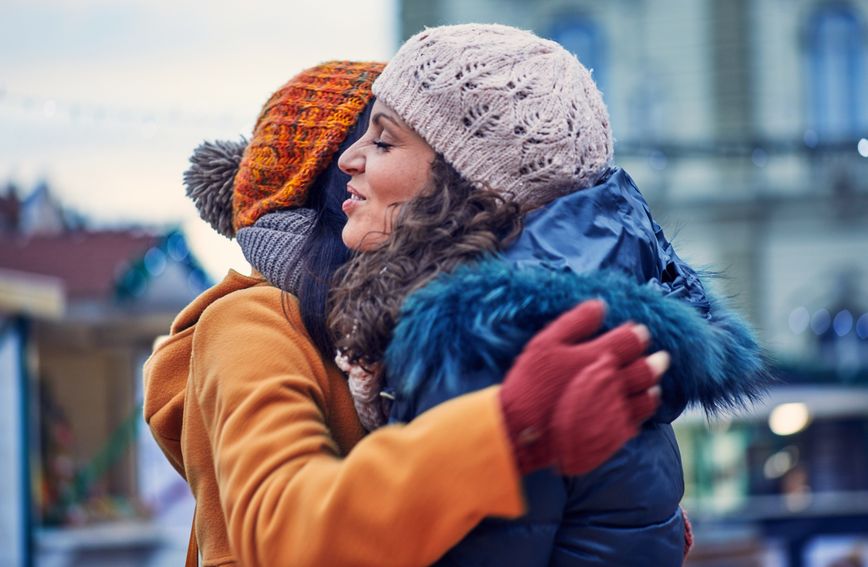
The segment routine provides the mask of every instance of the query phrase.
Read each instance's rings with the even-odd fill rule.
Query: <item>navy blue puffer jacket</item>
[[[648,325],[654,340],[650,351],[666,348],[672,355],[673,364],[662,380],[663,402],[658,413],[611,459],[587,475],[563,478],[552,471],[538,472],[523,479],[528,511],[520,520],[486,519],[439,562],[444,565],[672,566],[682,564],[684,523],[678,506],[683,494],[683,476],[677,444],[670,423],[690,404],[700,405],[710,412],[738,406],[762,393],[767,380],[759,347],[742,321],[706,293],[698,275],[674,253],[629,175],[616,168],[597,185],[568,195],[529,215],[522,235],[505,254],[439,277],[407,299],[386,356],[387,388],[395,397],[390,419],[403,423],[447,399],[500,382],[525,343],[546,324],[582,300],[601,296],[608,304],[606,330],[630,319]]]

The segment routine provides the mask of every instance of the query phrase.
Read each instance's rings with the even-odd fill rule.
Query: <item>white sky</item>
[[[90,218],[97,227],[138,223],[182,226],[196,255],[216,279],[230,267],[247,270],[237,246],[214,233],[197,215],[191,202],[184,195],[181,177],[192,149],[204,139],[236,139],[240,134],[248,135],[261,105],[275,89],[301,69],[329,59],[386,60],[397,47],[397,0],[325,0],[321,1],[259,0],[244,2],[173,0],[3,0],[0,4],[0,184],[10,179],[27,191],[39,179],[46,178],[63,204]]]

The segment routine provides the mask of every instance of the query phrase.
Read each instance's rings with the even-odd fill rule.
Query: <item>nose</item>
[[[363,172],[365,160],[363,154],[359,148],[361,139],[354,143],[342,153],[338,160],[338,167],[345,173],[351,176],[356,175]]]

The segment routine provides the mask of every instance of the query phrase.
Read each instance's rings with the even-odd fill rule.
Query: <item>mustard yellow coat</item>
[[[366,436],[357,418],[345,379],[330,361],[323,361],[303,326],[297,300],[260,279],[230,272],[223,281],[201,295],[175,319],[169,338],[159,344],[145,366],[145,416],[153,434],[171,463],[187,480],[196,499],[195,532],[203,565],[428,565],[440,557],[486,516],[517,517],[524,512],[520,480],[502,421],[495,387],[457,398],[434,408],[407,425],[391,425]]]

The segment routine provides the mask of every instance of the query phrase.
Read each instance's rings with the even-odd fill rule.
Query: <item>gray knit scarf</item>
[[[293,208],[270,213],[259,218],[253,226],[243,228],[237,232],[236,237],[246,259],[255,269],[262,273],[271,284],[297,296],[302,266],[301,252],[314,223],[316,214],[314,210],[305,208]]]

